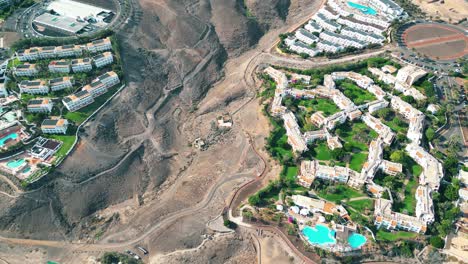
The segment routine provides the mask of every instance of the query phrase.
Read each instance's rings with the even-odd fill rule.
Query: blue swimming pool
[[[5,165],[8,167],[12,169],[18,168],[19,167],[24,163],[27,161],[24,159],[19,159],[17,160],[10,161]]]
[[[331,229],[324,225],[317,224],[315,227],[306,226],[302,231],[302,232],[307,239],[311,244],[325,245],[329,245],[337,243],[336,242],[335,235],[335,231]]]
[[[350,246],[354,249],[359,248],[362,246],[366,243],[366,237],[360,234],[354,233],[352,235],[348,237],[348,242]]]
[[[374,9],[370,7],[362,5],[349,1],[346,3],[352,8],[354,8],[360,10],[363,14],[370,15],[376,15],[377,13],[378,12]]]
[[[17,133],[13,133],[11,134],[10,134],[0,139],[0,147],[2,147],[6,144],[4,143],[11,139],[16,139],[18,138],[18,134]]]

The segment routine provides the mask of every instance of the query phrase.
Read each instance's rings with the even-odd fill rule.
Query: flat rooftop
[[[73,18],[65,16],[59,16],[53,15],[49,13],[45,13],[35,18],[34,21],[36,23],[54,28],[60,29],[75,34],[81,30],[86,26],[89,24],[86,22],[80,22]]]
[[[96,17],[99,13],[104,12],[110,12],[112,11],[103,8],[92,5],[70,0],[55,0],[48,5],[47,10],[53,10],[62,16],[66,16],[71,18],[75,18],[79,17],[84,18],[90,16],[90,15]]]

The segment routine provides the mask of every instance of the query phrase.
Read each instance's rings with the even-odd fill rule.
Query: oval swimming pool
[[[360,234],[354,233],[348,237],[348,242],[350,246],[354,249],[360,248],[361,247],[365,244],[367,240],[365,236],[364,236]]]

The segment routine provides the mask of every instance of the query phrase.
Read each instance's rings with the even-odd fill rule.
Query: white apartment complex
[[[331,42],[344,47],[354,47],[359,49],[364,48],[368,44],[364,42],[348,36],[328,31],[324,31],[320,33],[320,39]]]
[[[302,153],[308,149],[307,146],[306,142],[302,136],[299,126],[297,122],[296,118],[292,112],[288,111],[282,115],[283,121],[284,119],[284,124],[288,138],[288,142],[291,146],[294,152]]]
[[[94,80],[92,81],[95,82],[99,81],[101,82],[107,87],[105,88],[109,88],[121,82],[117,74],[113,71],[109,71],[99,76]]]
[[[45,47],[32,47],[28,49],[22,50],[17,51],[16,54],[17,58],[21,61],[31,61],[39,59],[45,59],[58,57],[59,58],[77,56],[82,56],[82,48],[78,45],[62,45],[64,46],[51,47],[53,46]]]
[[[96,40],[86,44],[86,48],[89,52],[93,53],[105,51],[110,50],[112,49],[112,45],[111,41],[109,37],[106,38],[97,40]]]
[[[334,80],[339,80],[348,79],[354,82],[360,87],[364,89],[367,89],[370,85],[374,84],[373,80],[370,78],[364,75],[355,72],[349,71],[351,72],[333,72],[331,75]]]
[[[20,93],[35,94],[45,94],[49,93],[49,88],[46,81],[42,80],[34,80],[30,81],[26,80],[25,81],[21,81],[18,85],[19,89],[20,89]]]
[[[295,34],[296,38],[305,43],[309,45],[310,45],[317,42],[319,40],[318,37],[306,30],[301,28],[302,29],[297,30]]]
[[[22,76],[29,77],[34,76],[38,74],[38,68],[37,70],[36,64],[32,64],[27,63],[19,65],[15,67],[14,68],[14,74],[21,77]]]
[[[384,100],[386,94],[380,86],[376,85],[370,85],[367,89],[370,93],[374,94],[378,100]]]
[[[363,22],[351,17],[344,18],[340,17],[337,21],[338,23],[346,26],[350,28],[353,28],[358,30],[367,31],[378,35],[382,35],[382,34],[386,29],[387,28],[377,25]]]
[[[65,107],[71,112],[73,112],[82,108],[94,102],[93,96],[87,91],[85,90],[81,90],[71,95],[67,96],[62,99],[62,101]]]
[[[337,23],[332,21],[327,18],[321,13],[317,13],[313,16],[313,20],[320,26],[324,29],[330,31],[334,32],[340,29],[341,29],[341,25]]]
[[[423,169],[423,170],[419,178],[420,185],[428,185],[432,190],[437,191],[439,188],[441,179],[443,178],[443,169],[442,165],[436,158],[431,155],[423,148],[415,143],[411,143],[406,146],[406,150],[409,156],[419,164]]]
[[[53,105],[52,100],[51,100],[47,98],[36,98],[38,99],[33,99],[29,101],[27,105],[27,109],[29,112],[36,113],[50,113],[52,109]]]
[[[104,53],[93,56],[93,61],[96,67],[99,68],[100,68],[113,63],[113,56],[111,52],[104,52]]]
[[[81,72],[87,72],[92,70],[92,60],[89,58],[82,58],[78,59],[73,59],[71,63],[71,66],[74,73]]]
[[[364,122],[368,126],[378,133],[380,138],[382,138],[384,143],[388,145],[390,145],[395,137],[395,133],[393,133],[389,127],[384,124],[378,119],[367,113],[367,114],[362,116],[361,118]]]
[[[70,61],[64,60],[58,60],[56,61],[51,61],[48,66],[49,71],[55,73],[69,73],[70,71]]]
[[[82,90],[86,90],[88,92],[95,98],[107,92],[108,90],[106,85],[100,81],[95,81],[83,87]]]
[[[312,57],[316,56],[320,51],[317,49],[312,48],[308,45],[296,39],[287,39],[285,42],[289,49],[299,54],[304,53]]]
[[[74,78],[72,77],[68,77],[60,77],[49,80],[49,86],[52,91],[57,91],[69,88],[72,88],[74,83]]]
[[[375,217],[374,224],[379,228],[385,228],[388,230],[394,230],[399,229],[419,233],[424,233],[427,229],[427,223],[419,219],[420,218],[410,216],[392,211],[392,201],[385,199],[380,198],[375,201],[374,212]]]
[[[420,68],[410,65],[409,65],[400,69],[397,74],[396,78],[398,82],[405,84],[409,86],[413,85],[416,81],[423,77],[427,74],[427,72]]]
[[[345,36],[357,39],[357,40],[369,43],[376,44],[381,44],[384,42],[385,38],[381,35],[380,35],[373,33],[348,27],[346,27],[342,29],[340,33]]]
[[[374,113],[374,112],[379,110],[383,108],[386,108],[389,104],[389,102],[385,100],[375,100],[377,101],[370,102],[368,105],[368,109],[369,113]]]
[[[55,52],[56,56],[60,58],[67,57],[81,56],[83,52],[82,53],[82,48],[78,45],[62,45],[64,46],[59,46],[55,48]]]
[[[314,21],[313,20],[309,20],[309,21],[304,27],[307,31],[312,32],[310,33],[316,32],[320,33],[322,31],[322,27]]]
[[[44,119],[41,125],[41,129],[43,133],[48,134],[66,134],[67,129],[69,124],[67,119],[57,118],[58,117],[53,117],[50,119]]]
[[[322,51],[331,53],[335,53],[340,51],[343,50],[344,47],[340,45],[333,43],[329,41],[321,40],[321,41],[317,43],[317,48]]]

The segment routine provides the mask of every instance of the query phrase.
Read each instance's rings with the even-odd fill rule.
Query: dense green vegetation
[[[360,105],[376,100],[376,97],[371,93],[359,87],[351,81],[347,80],[343,80],[341,81],[336,81],[336,84],[339,90],[341,90],[345,96],[349,98],[356,105]]]
[[[403,117],[398,114],[392,109],[388,107],[379,110],[373,113],[373,116],[380,118],[381,121],[395,132],[399,134],[406,135],[408,128],[408,124],[404,119]]]
[[[335,132],[345,143],[343,148],[347,151],[355,152],[356,153],[360,151],[368,151],[368,147],[371,141],[377,138],[378,134],[374,131],[369,128],[366,124],[361,121],[353,121],[352,123],[346,122],[336,127]]]
[[[431,237],[423,237],[416,233],[400,231],[392,232],[377,230],[372,224],[372,216],[362,214],[366,209],[373,210],[373,201],[367,195],[344,184],[316,179],[312,184],[312,188],[319,197],[334,202],[344,204],[354,222],[364,224],[373,230],[378,242],[391,242],[398,241],[399,246],[392,249],[391,253],[404,256],[412,256],[414,249],[420,249],[421,246],[429,243],[438,248],[444,247],[442,238],[448,234],[460,211],[453,203],[458,199],[459,181],[454,177],[458,172],[459,166],[455,151],[449,149],[448,153],[435,152],[432,154],[444,163],[445,176],[438,193],[432,193],[436,217],[436,222],[428,227],[426,234]],[[344,147],[340,149],[330,150],[325,142],[319,140],[309,144],[309,150],[295,158],[288,144],[280,119],[269,117],[274,129],[268,140],[267,150],[274,152],[272,156],[284,165],[279,181],[270,183],[267,188],[253,196],[251,204],[267,205],[277,199],[280,192],[286,196],[292,193],[305,193],[306,189],[295,185],[297,170],[297,164],[302,160],[319,160],[320,164],[347,166],[359,172],[367,158],[369,142],[377,137],[377,133],[367,127],[364,123],[359,121],[350,122],[337,126],[332,133],[338,135]],[[390,108],[384,108],[372,114],[397,133],[397,139],[389,146],[385,146],[383,159],[403,164],[403,172],[394,176],[389,176],[379,171],[373,180],[378,184],[389,188],[394,199],[393,210],[414,216],[416,204],[415,194],[422,168],[412,159],[408,156],[404,149],[409,141],[406,137],[408,123],[403,117]],[[292,98],[288,98],[283,101],[285,106],[294,112],[301,127],[308,126],[305,131],[319,129],[309,124],[308,117],[315,112],[322,111],[327,116],[339,111],[334,104],[325,99],[301,100]],[[401,66],[384,58],[374,58],[349,65],[338,65],[326,68],[303,70],[287,69],[288,71],[311,76],[312,83],[320,85],[323,81],[323,75],[336,71],[353,71],[368,75],[367,67],[381,67],[385,65],[393,65],[398,68]],[[336,83],[343,93],[357,104],[361,104],[375,99],[353,83],[344,81]],[[423,144],[436,139],[435,130],[445,122],[444,113],[450,109],[442,105],[441,110],[434,115],[427,114],[429,127],[425,130]],[[435,95],[432,86],[428,80],[430,75],[416,83],[416,88],[423,92],[428,98],[429,103]],[[428,102],[415,102],[414,98],[402,96],[403,100],[409,102],[425,113],[425,108]],[[264,93],[273,95],[273,90]],[[351,201],[357,197],[365,198]]]
[[[118,263],[127,264],[140,264],[144,263],[140,260],[136,260],[131,256],[115,252],[106,252],[100,260],[102,264],[114,264]]]
[[[282,124],[281,120],[277,120],[269,115],[268,111],[264,108],[264,113],[269,116],[270,121],[273,126],[273,129],[270,134],[266,141],[267,141],[266,146],[267,151],[269,151],[273,158],[284,164],[293,161],[293,152],[291,146],[287,142],[287,138],[286,131]]]
[[[36,2],[33,0],[23,0],[21,1],[11,1],[14,3],[9,6],[5,8],[0,9],[0,20],[5,20],[17,10],[17,9],[22,8],[26,8],[33,5]]]

